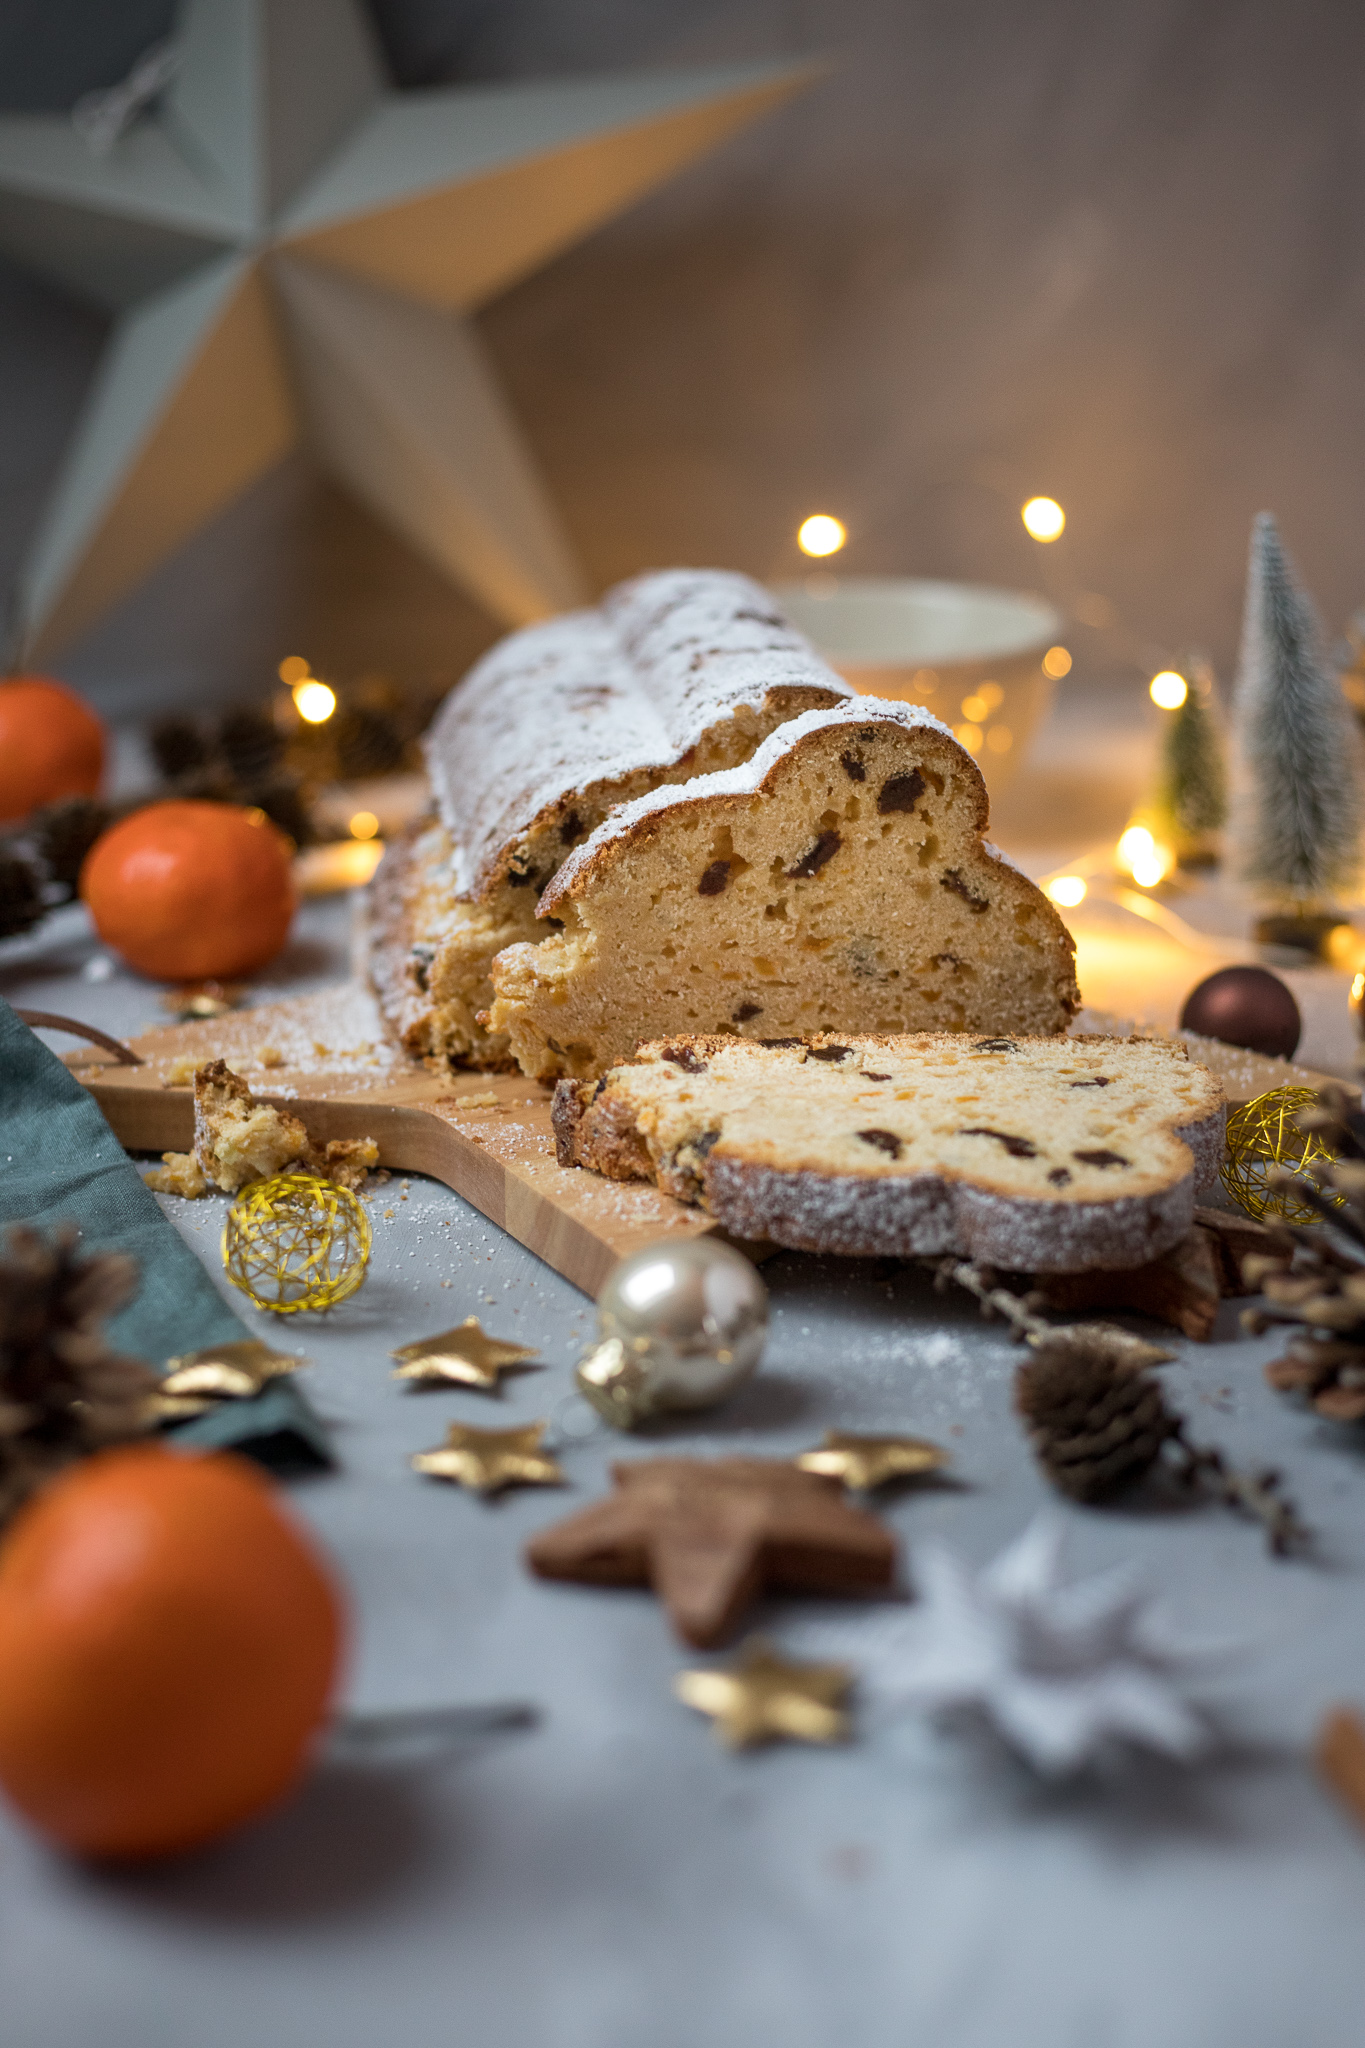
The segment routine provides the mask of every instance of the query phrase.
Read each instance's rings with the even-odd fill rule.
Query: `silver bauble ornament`
[[[620,1263],[598,1296],[598,1343],[584,1358],[575,1376],[580,1391],[612,1426],[628,1430],[655,1413],[708,1407],[726,1397],[756,1369],[764,1346],[768,1314],[767,1290],[750,1260],[712,1236],[647,1247]]]

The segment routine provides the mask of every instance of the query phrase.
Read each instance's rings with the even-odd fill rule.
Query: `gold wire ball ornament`
[[[260,1308],[279,1314],[329,1310],[356,1291],[364,1279],[372,1244],[371,1226],[360,1202],[351,1191],[313,1173],[281,1174],[249,1184],[232,1204],[224,1229],[222,1248],[226,1276]]]
[[[1269,1171],[1276,1166],[1313,1179],[1312,1167],[1336,1156],[1319,1133],[1300,1131],[1296,1121],[1300,1112],[1317,1104],[1317,1092],[1307,1088],[1282,1087],[1264,1093],[1231,1112],[1227,1119],[1221,1179],[1225,1190],[1243,1210],[1257,1220],[1276,1218],[1288,1223],[1313,1223],[1319,1215],[1289,1189],[1270,1186]]]

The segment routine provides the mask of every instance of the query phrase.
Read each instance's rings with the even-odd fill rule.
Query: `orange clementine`
[[[155,803],[117,823],[94,844],[83,866],[79,886],[100,937],[147,977],[171,980],[228,979],[258,970],[277,954],[285,942],[296,905],[287,841],[264,813],[215,802],[188,800]]]
[[[183,1851],[235,1827],[284,1794],[301,1773],[325,1716],[338,1666],[342,1632],[341,1602],[325,1567],[257,1469],[232,1454],[181,1455],[155,1445],[102,1452],[65,1472],[20,1513],[0,1551],[0,1784],[32,1824],[64,1846],[98,1857],[142,1858]]]
[[[88,796],[97,793],[104,770],[106,738],[103,723],[81,697],[58,681],[36,675],[19,675],[0,679],[0,825],[16,823],[39,806],[73,796]]]

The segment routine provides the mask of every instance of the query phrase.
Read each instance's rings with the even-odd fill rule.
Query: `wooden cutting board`
[[[616,1183],[556,1163],[548,1093],[522,1076],[434,1074],[388,1045],[373,998],[361,984],[351,983],[208,1020],[154,1029],[129,1042],[143,1064],[129,1067],[94,1049],[69,1055],[67,1062],[95,1097],[125,1150],[155,1154],[191,1148],[193,1132],[192,1092],[188,1077],[175,1081],[175,1065],[224,1058],[261,1099],[301,1116],[314,1140],[373,1137],[384,1167],[438,1178],[593,1298],[617,1262],[651,1241],[715,1233],[713,1220],[641,1183]],[[1318,1087],[1325,1077],[1303,1068],[1201,1040],[1195,1055],[1222,1074],[1231,1103],[1285,1084]]]
[[[548,1093],[521,1075],[433,1074],[386,1043],[373,999],[359,984],[348,985],[203,1021],[156,1028],[128,1042],[145,1064],[125,1067],[96,1050],[69,1055],[67,1062],[92,1092],[122,1145],[131,1152],[188,1151],[194,1132],[190,1082],[170,1085],[176,1061],[225,1059],[260,1099],[301,1116],[314,1140],[373,1137],[383,1165],[393,1171],[424,1173],[443,1182],[593,1298],[617,1262],[648,1243],[716,1232],[713,1220],[641,1183],[615,1183],[556,1163]]]

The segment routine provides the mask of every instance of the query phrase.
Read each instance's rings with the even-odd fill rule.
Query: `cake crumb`
[[[209,1184],[193,1151],[185,1153],[167,1152],[162,1155],[163,1164],[144,1175],[145,1185],[154,1192],[173,1194],[189,1199],[196,1199],[207,1193]]]
[[[499,1099],[492,1089],[462,1096],[457,1100],[460,1108],[475,1108],[496,1107]]]
[[[383,1213],[385,1219],[393,1219],[396,1213],[394,1209],[391,1207],[385,1209]]]
[[[199,1066],[194,1072],[195,1136],[192,1154],[163,1154],[163,1167],[147,1178],[155,1191],[180,1193],[191,1199],[206,1194],[212,1185],[232,1195],[249,1182],[291,1169],[317,1172],[350,1191],[361,1187],[378,1160],[378,1144],[371,1138],[333,1140],[322,1146],[314,1143],[301,1119],[255,1098],[246,1083],[220,1059]]]
[[[191,1086],[200,1061],[193,1055],[185,1054],[174,1058],[161,1085],[164,1089]]]
[[[353,1190],[363,1187],[369,1173],[378,1163],[378,1144],[371,1138],[348,1140],[331,1140],[325,1147],[323,1169],[326,1175],[334,1184]]]
[[[285,1063],[285,1056],[278,1046],[269,1044],[260,1048],[257,1058],[259,1064],[262,1068],[271,1069],[282,1067]]]

